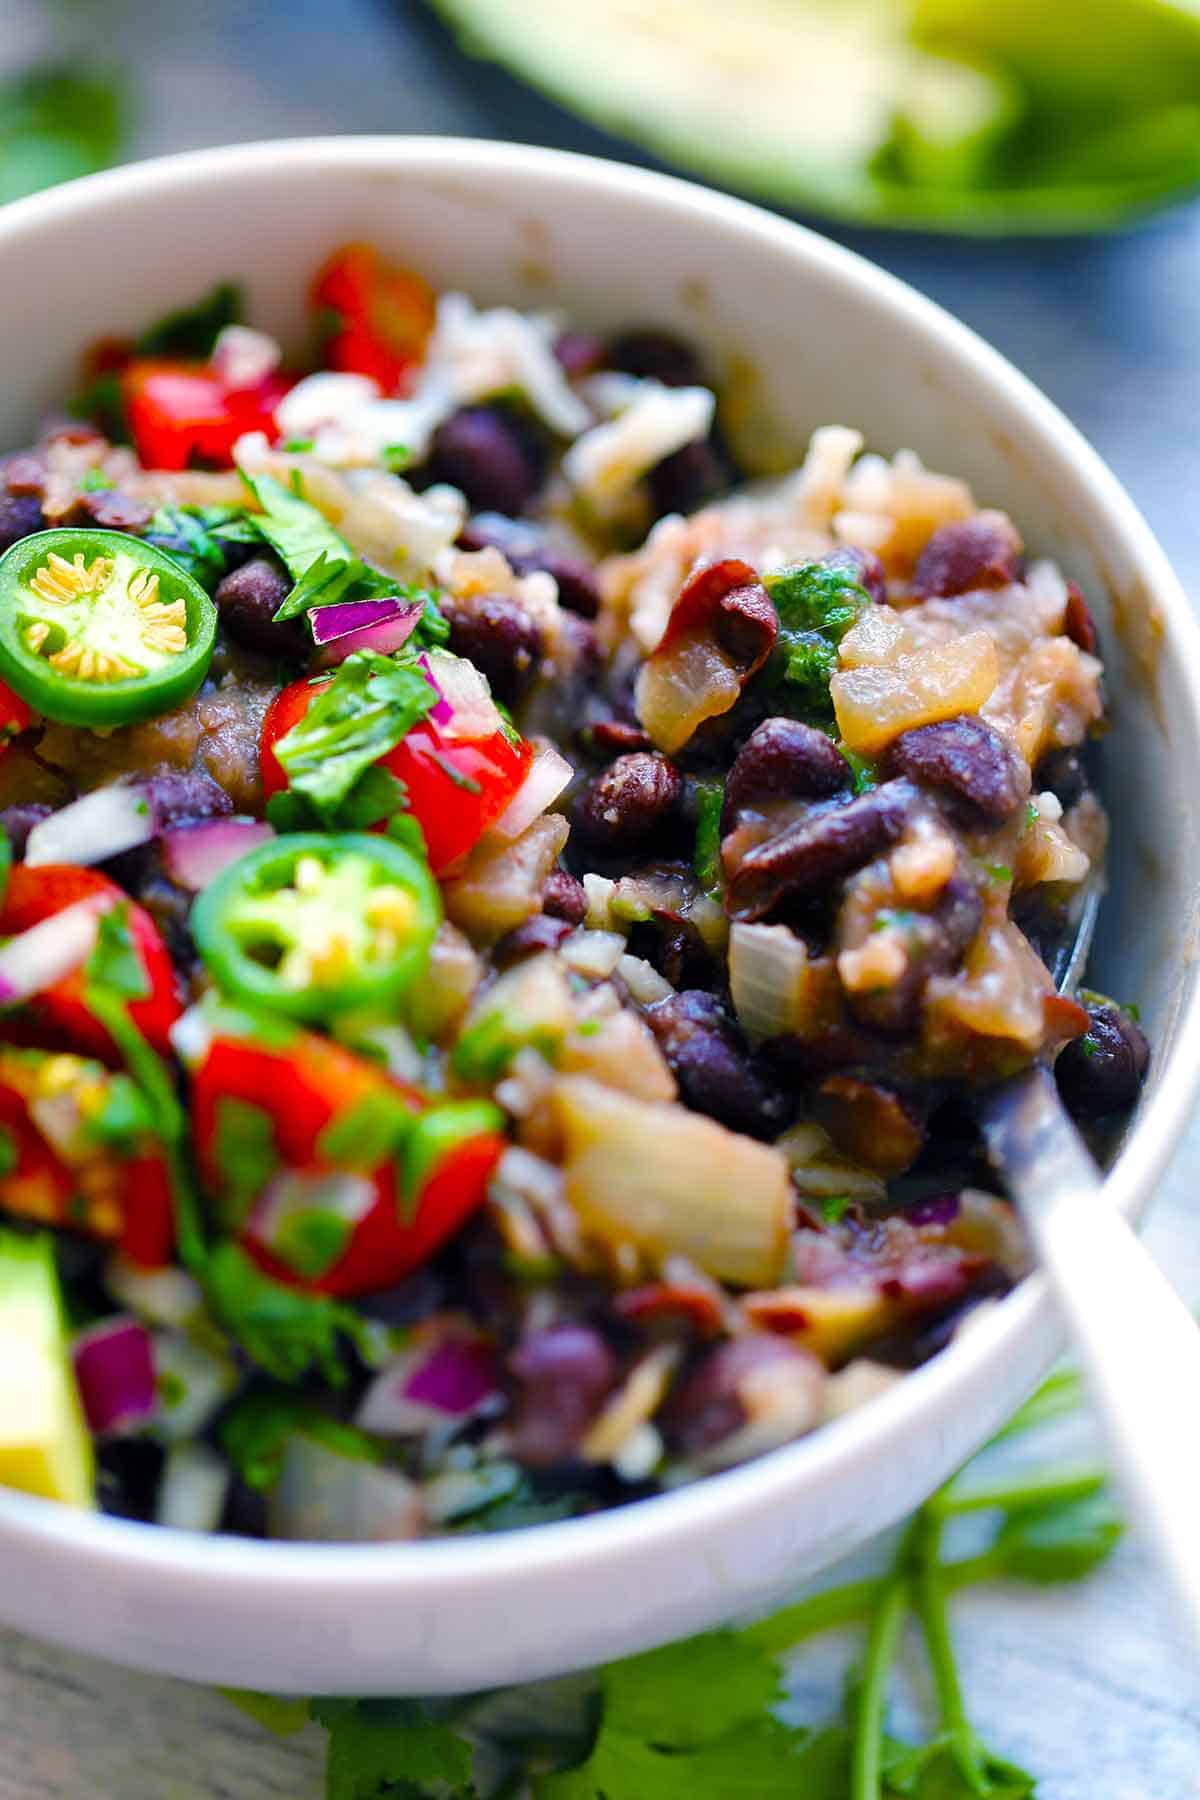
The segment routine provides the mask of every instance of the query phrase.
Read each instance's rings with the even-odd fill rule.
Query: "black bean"
[[[544,913],[555,919],[564,921],[573,926],[582,925],[588,910],[587,892],[579,880],[565,870],[559,869],[551,872],[542,889],[542,908]]]
[[[1059,1091],[1069,1112],[1078,1119],[1093,1119],[1127,1109],[1137,1100],[1148,1065],[1150,1053],[1146,1037],[1130,1014],[1105,997],[1087,993],[1080,993],[1090,1021],[1086,1034],[1065,1045],[1054,1066]]]
[[[1098,650],[1098,635],[1093,616],[1080,588],[1075,582],[1068,582],[1067,587],[1068,596],[1063,625],[1064,634],[1086,653],[1095,655]]]
[[[201,770],[173,771],[149,777],[138,784],[149,800],[161,828],[188,821],[203,819],[231,813],[234,808],[230,796],[210,775]]]
[[[569,1459],[618,1376],[616,1359],[604,1339],[588,1326],[562,1323],[531,1334],[510,1355],[507,1365],[519,1388],[511,1427],[512,1451],[518,1461],[538,1468]]]
[[[0,811],[0,825],[8,839],[13,860],[18,861],[24,857],[29,835],[35,825],[49,816],[53,810],[50,806],[42,804],[13,805]]]
[[[642,378],[652,378],[669,387],[704,385],[704,372],[698,355],[692,347],[673,334],[659,329],[630,329],[618,335],[610,344],[608,358],[609,366],[621,372]]]
[[[778,633],[778,616],[765,588],[756,582],[730,589],[722,596],[713,616],[713,629],[717,640],[738,663],[745,666],[748,676],[763,666],[774,647]]]
[[[652,741],[647,733],[638,725],[622,719],[600,720],[588,728],[587,739],[597,751],[616,754],[635,751],[648,751],[652,749]]]
[[[257,555],[223,578],[216,588],[214,597],[223,626],[233,640],[245,648],[273,655],[295,658],[312,646],[303,619],[275,622],[274,615],[294,584],[282,565],[274,556]]]
[[[467,658],[486,676],[499,701],[511,705],[519,699],[534,677],[544,648],[540,626],[521,603],[509,595],[497,594],[474,595],[462,601],[447,595],[442,598],[441,609],[450,626],[449,648],[457,655]]]
[[[962,522],[942,526],[932,534],[917,562],[912,591],[921,599],[955,596],[969,592],[1006,586],[1020,578],[1022,543],[1011,521],[1003,514],[984,512]]]
[[[562,333],[555,342],[554,355],[569,379],[576,380],[596,372],[605,366],[608,358],[608,348],[603,338],[590,332],[572,330]]]
[[[675,765],[656,752],[635,752],[618,757],[608,768],[591,780],[583,791],[577,811],[578,829],[595,847],[612,853],[625,852],[645,844],[676,821],[684,791],[684,780]]]
[[[722,974],[720,962],[691,921],[670,910],[657,908],[649,919],[636,921],[629,932],[628,944],[630,952],[648,962],[676,989],[715,989],[721,982]]]
[[[145,1438],[119,1438],[97,1445],[96,1495],[101,1511],[111,1516],[145,1522],[153,1521],[165,1457],[163,1447]]]
[[[556,581],[560,603],[569,610],[589,619],[597,616],[601,601],[599,586],[592,568],[585,558],[548,546],[542,532],[536,525],[495,512],[476,513],[465,525],[457,541],[461,548],[474,551],[490,546],[500,549],[516,574],[523,575],[537,571],[548,572]]]
[[[734,474],[731,465],[711,436],[691,441],[661,460],[651,468],[646,477],[653,511],[656,518],[669,513],[692,513],[733,484]]]
[[[86,493],[81,498],[82,511],[98,527],[129,533],[141,533],[151,522],[155,509],[139,497],[123,493],[118,487]]]
[[[842,1074],[830,1076],[817,1089],[815,1111],[839,1150],[889,1179],[904,1173],[915,1161],[924,1143],[927,1109],[913,1098],[877,1082]]]
[[[712,1117],[733,1130],[759,1138],[775,1137],[795,1110],[782,1087],[751,1051],[739,1030],[710,992],[694,990],[670,996],[647,1009],[646,1018],[680,1087],[682,1100],[694,1110]]]
[[[703,1454],[740,1429],[750,1415],[742,1395],[747,1380],[763,1369],[794,1365],[798,1375],[811,1370],[815,1389],[819,1373],[811,1356],[782,1337],[764,1333],[752,1333],[723,1342],[705,1354],[674,1392],[663,1415],[663,1426],[673,1450],[687,1457]]]
[[[970,814],[995,823],[1008,818],[1027,797],[1029,789],[1025,766],[999,733],[981,719],[967,715],[921,726],[902,733],[889,746],[882,765],[885,775],[905,775],[964,803]]]
[[[43,513],[40,499],[36,494],[0,492],[0,552],[4,551],[23,538],[46,527],[47,522]]]
[[[827,555],[822,560],[825,566],[843,570],[850,574],[856,583],[864,589],[876,604],[886,604],[888,599],[886,576],[882,562],[874,552],[847,545]]]
[[[850,788],[853,776],[848,764],[826,733],[791,718],[772,717],[757,726],[738,753],[726,782],[722,829],[730,830],[742,808],[758,808],[765,802],[781,799],[825,799]]]
[[[1047,754],[1038,764],[1033,777],[1034,792],[1050,791],[1057,797],[1064,810],[1068,811],[1078,802],[1090,785],[1084,759],[1077,749],[1058,749]]]
[[[430,481],[446,482],[462,491],[473,509],[516,515],[524,511],[537,494],[545,469],[545,449],[531,430],[509,410],[496,406],[473,406],[461,408],[438,426],[424,470]]]
[[[893,781],[845,803],[830,801],[816,804],[806,816],[746,854],[728,881],[727,907],[732,917],[744,920],[763,919],[784,901],[806,896],[861,868],[901,835],[916,799],[916,791],[907,781]]]
[[[575,928],[570,922],[543,911],[534,915],[499,940],[492,953],[497,968],[505,969],[526,958],[543,952],[556,950]]]

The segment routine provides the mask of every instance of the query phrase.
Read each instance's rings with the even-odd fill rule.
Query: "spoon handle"
[[[1179,1615],[1200,1647],[1200,1430],[1195,1422],[1200,1385],[1200,1328],[1125,1220],[1106,1200],[1099,1171],[1060,1102],[1052,1075],[1038,1067],[990,1091],[979,1108],[987,1150],[1024,1218],[1040,1264],[1051,1283],[1084,1366],[1129,1506],[1149,1535],[1172,1587]]]

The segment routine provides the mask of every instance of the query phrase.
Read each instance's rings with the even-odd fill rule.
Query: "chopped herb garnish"
[[[285,441],[281,447],[285,454],[309,454],[314,450],[315,440],[308,438],[293,438]]]
[[[1002,885],[1012,881],[1013,875],[1012,869],[1009,865],[998,863],[985,865],[985,870],[991,882],[997,885]]]
[[[693,859],[693,870],[700,885],[708,894],[719,894],[722,881],[720,854],[720,825],[724,799],[724,782],[718,778],[704,778],[695,783],[696,826]]]
[[[190,307],[181,308],[166,315],[139,338],[136,347],[139,356],[176,357],[202,361],[209,357],[222,330],[239,322],[242,316],[242,294],[235,284],[225,282],[216,285],[210,293]]]
[[[802,714],[820,724],[833,718],[828,686],[838,663],[838,645],[864,608],[872,604],[869,596],[846,569],[819,562],[808,562],[781,570],[763,579],[779,617],[779,640],[767,671],[767,680],[785,689]]]
[[[404,444],[398,443],[384,446],[379,456],[385,468],[394,473],[401,473],[412,461],[412,450]]]
[[[368,652],[355,652],[342,663],[334,679],[317,696],[300,722],[275,745],[275,755],[288,777],[290,789],[310,802],[322,817],[330,819],[347,800],[356,784],[378,759],[397,746],[414,723],[425,717],[437,700],[436,693],[419,668]]]
[[[80,491],[86,493],[104,491],[112,489],[115,484],[113,478],[103,470],[94,466],[85,473],[79,484]]]
[[[825,1197],[820,1202],[820,1211],[823,1218],[827,1223],[837,1223],[845,1216],[852,1203],[851,1196],[844,1194]]]

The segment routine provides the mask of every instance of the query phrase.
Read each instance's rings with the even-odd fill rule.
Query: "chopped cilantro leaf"
[[[12,1129],[6,1125],[0,1125],[0,1177],[10,1174],[16,1169],[20,1158],[18,1141]]]
[[[221,1094],[216,1101],[214,1111],[213,1159],[221,1179],[220,1206],[221,1221],[226,1231],[237,1232],[244,1223],[252,1205],[280,1164],[273,1118],[264,1109],[229,1094]]]
[[[383,446],[380,457],[384,467],[391,472],[400,473],[412,463],[412,450],[401,442]]]
[[[825,1197],[820,1202],[819,1209],[824,1220],[828,1223],[837,1223],[845,1216],[852,1203],[851,1196],[844,1194]]]
[[[477,1791],[473,1779],[474,1750],[470,1742],[449,1726],[433,1718],[422,1702],[403,1700],[322,1700],[312,1702],[312,1716],[330,1730],[326,1800],[381,1800],[392,1794],[399,1800],[412,1800],[448,1796],[450,1800],[472,1800]]]
[[[301,721],[275,745],[275,755],[288,777],[290,789],[310,801],[324,817],[345,803],[356,783],[377,760],[398,745],[412,725],[425,717],[436,701],[436,693],[419,668],[367,652],[355,652],[342,663],[332,682],[318,694]]]
[[[314,448],[314,440],[306,438],[293,438],[283,442],[282,449],[285,454],[310,454]]]
[[[109,490],[115,485],[112,476],[96,466],[86,472],[78,485],[81,492],[89,493]]]
[[[997,885],[1002,885],[1011,881],[1013,877],[1013,871],[1009,865],[998,863],[985,865],[985,869],[990,881]]]
[[[169,313],[142,334],[136,345],[138,354],[144,356],[179,357],[203,361],[209,357],[220,333],[225,327],[239,322],[242,315],[242,297],[240,289],[233,283],[218,283],[211,292],[193,305]]]
[[[86,978],[89,984],[104,988],[124,1000],[146,998],[151,992],[150,981],[141,957],[134,945],[129,924],[129,902],[125,901],[113,907],[99,917],[96,943],[86,965]]]
[[[695,787],[696,825],[693,858],[693,870],[702,888],[709,894],[719,893],[721,885],[720,840],[720,826],[724,797],[724,783],[718,778],[707,778],[697,782]]]
[[[310,1294],[287,1287],[260,1272],[239,1244],[229,1240],[221,1243],[207,1256],[202,1279],[213,1313],[259,1367],[282,1382],[295,1382],[314,1370],[332,1385],[343,1385],[347,1375],[339,1352],[338,1333],[359,1337],[363,1325],[357,1314],[322,1295]]]
[[[868,594],[845,569],[818,562],[807,562],[778,571],[763,580],[779,617],[779,638],[766,677],[774,684],[788,689],[799,708],[817,723],[833,718],[828,683],[837,667],[837,647],[864,607],[872,604]]]
[[[389,1159],[399,1151],[412,1126],[413,1114],[397,1094],[372,1090],[362,1099],[327,1125],[317,1141],[316,1150],[319,1160],[342,1168],[370,1170]]]

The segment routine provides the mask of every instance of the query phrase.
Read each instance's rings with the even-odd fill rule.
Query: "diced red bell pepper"
[[[499,818],[527,775],[533,754],[532,747],[524,738],[515,742],[500,729],[477,741],[448,736],[429,718],[412,727],[399,745],[379,759],[382,766],[405,784],[408,806],[422,827],[431,869],[438,875],[468,852],[487,829]],[[261,745],[261,764],[265,798],[287,787],[287,778],[273,748],[303,717],[322,686],[301,680],[282,690],[265,716]]]
[[[329,328],[325,344],[325,361],[330,369],[367,375],[377,381],[386,395],[405,390],[422,358],[435,321],[436,299],[432,289],[421,277],[388,264],[372,246],[354,243],[336,252],[318,273],[312,289],[313,307],[328,316]]]
[[[159,1055],[170,1052],[169,1031],[182,1012],[174,967],[165,944],[150,914],[131,900],[117,884],[95,869],[63,864],[28,866],[20,863],[11,870],[0,911],[0,937],[14,937],[81,900],[94,899],[127,906],[130,937],[146,976],[150,993],[129,1003],[129,1012],[134,1023]],[[94,1017],[85,1003],[86,976],[81,969],[38,994],[0,1024],[0,1038],[13,1042],[64,1048],[117,1064],[121,1059],[106,1029]]]
[[[215,467],[231,467],[234,443],[245,433],[261,431],[273,438],[276,434],[274,410],[293,384],[292,378],[276,372],[245,389],[232,389],[223,382],[209,364],[172,360],[137,358],[121,372],[122,395],[131,435],[141,463],[150,468],[181,470],[195,462]]]

